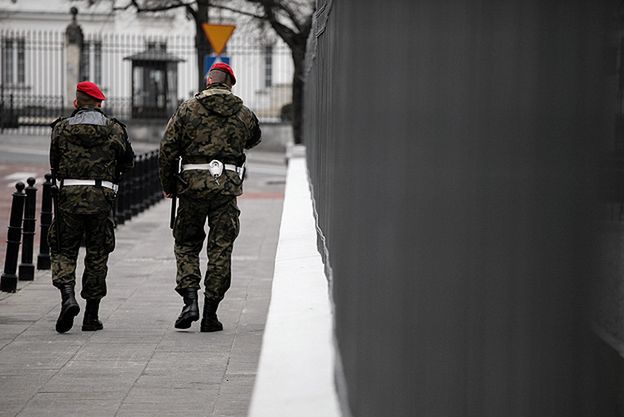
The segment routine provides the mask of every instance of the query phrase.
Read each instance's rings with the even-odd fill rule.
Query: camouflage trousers
[[[82,287],[81,296],[85,299],[101,299],[106,295],[107,291],[105,279],[108,271],[107,263],[109,254],[113,251],[115,246],[114,224],[111,212],[103,212],[95,214],[78,214],[62,210],[55,218],[49,230],[48,240],[51,251],[51,265],[53,285],[58,288],[66,284],[75,285],[76,278],[75,273],[78,254],[83,235],[85,236],[86,254],[84,260],[84,271],[82,277]],[[60,242],[57,234],[57,222],[60,223]]]
[[[207,244],[208,264],[204,282],[206,299],[217,303],[222,300],[231,283],[231,256],[234,242],[239,232],[239,212],[235,196],[225,196],[217,195],[207,199],[199,198],[186,198],[181,196],[173,233],[175,240],[174,250],[177,262],[176,291],[181,294],[187,289],[200,289],[201,273],[199,263],[199,257],[206,235],[204,229],[206,218],[208,219],[209,231]]]

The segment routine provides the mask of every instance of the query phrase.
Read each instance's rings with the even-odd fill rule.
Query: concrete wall
[[[606,45],[618,1],[571,0],[397,1],[363,0],[356,2],[321,0],[310,45],[304,137],[319,231],[319,248],[324,257],[335,306],[335,335],[339,358],[336,373],[345,415],[356,417],[471,416],[475,417],[620,416],[613,393],[621,388],[616,356],[603,353],[604,346],[584,325],[588,297],[598,273],[595,261],[597,203],[591,191],[597,188],[594,169],[604,144],[611,141],[612,93],[606,90],[614,65]]]

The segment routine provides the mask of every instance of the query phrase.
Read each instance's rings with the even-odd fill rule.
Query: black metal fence
[[[28,186],[19,181],[15,186],[16,190],[12,196],[12,204],[8,229],[7,244],[3,273],[0,279],[0,291],[16,292],[18,281],[29,281],[34,279],[35,264],[34,255],[36,236],[36,202],[38,189],[42,189],[42,197],[40,218],[41,222],[40,235],[36,268],[42,270],[50,269],[50,249],[47,243],[47,233],[51,223],[53,211],[51,186],[51,174],[46,174],[44,183],[37,189],[34,178],[28,178]],[[158,164],[158,150],[136,155],[133,169],[124,175],[119,184],[118,194],[114,211],[114,217],[117,224],[121,225],[159,201],[163,198],[159,181]],[[18,269],[18,260],[21,248],[21,262]]]
[[[162,199],[163,197],[159,179],[158,168],[158,151],[156,150],[135,156],[135,164],[131,171],[125,175],[119,185],[115,215],[116,223],[120,225],[124,223]]]
[[[620,2],[572,0],[546,2],[535,0],[456,2],[421,0],[386,2],[367,0],[355,2],[320,0],[309,51],[304,137],[321,247],[332,289],[338,362],[337,380],[346,415],[357,417],[463,416],[467,417],[532,416],[624,416],[616,401],[622,397],[622,359],[587,329],[589,297],[603,269],[614,269],[618,307],[608,319],[622,324],[622,229],[610,230],[615,244],[604,264],[598,233],[606,226],[594,216],[603,212],[595,195],[598,158],[611,148],[617,73],[609,43],[612,19]],[[391,59],[374,62],[376,51]]]
[[[63,113],[64,101],[62,92],[65,85],[65,70],[64,36],[63,32],[19,31],[0,30],[0,130],[9,129],[16,131],[17,127],[24,127],[18,131],[26,132],[31,127],[49,123]]]
[[[151,36],[111,33],[86,33],[81,56],[80,79],[88,79],[98,84],[108,98],[104,103],[104,110],[123,120],[148,117],[168,118],[180,101],[197,92],[197,55],[193,36]],[[40,127],[71,111],[72,97],[66,97],[66,81],[67,61],[64,32],[0,30],[0,132],[19,133],[48,133]],[[225,51],[236,73],[237,83],[233,89],[259,117],[262,121],[280,121],[284,117],[284,106],[291,102],[292,61],[289,49],[279,40],[269,42],[244,33],[235,33]]]

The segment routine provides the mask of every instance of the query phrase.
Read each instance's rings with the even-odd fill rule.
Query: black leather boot
[[[200,327],[200,332],[212,332],[219,331],[223,330],[223,325],[218,319],[216,312],[218,308],[219,303],[210,301],[206,297],[205,300],[203,310],[203,316]]]
[[[95,331],[103,329],[103,325],[98,316],[100,300],[98,299],[88,299],[86,302],[85,312],[83,320],[82,331]]]
[[[80,311],[80,308],[75,298],[74,287],[72,284],[64,284],[58,289],[60,289],[62,300],[60,313],[56,323],[56,331],[60,333],[64,333],[72,329],[74,317],[78,315]]]
[[[199,320],[199,311],[197,299],[197,290],[193,289],[187,289],[183,296],[184,302],[184,306],[180,315],[175,323],[175,328],[182,329],[187,329],[191,327],[192,322]]]

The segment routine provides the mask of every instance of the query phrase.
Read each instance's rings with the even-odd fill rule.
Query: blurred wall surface
[[[309,45],[304,140],[319,232],[319,245],[331,284],[335,313],[335,334],[339,357],[337,381],[346,414],[356,417],[530,417],[621,416],[617,410],[613,373],[620,357],[601,353],[604,347],[584,325],[595,267],[596,228],[595,167],[612,130],[609,35],[619,2],[608,0],[450,0],[336,0],[320,0]]]

